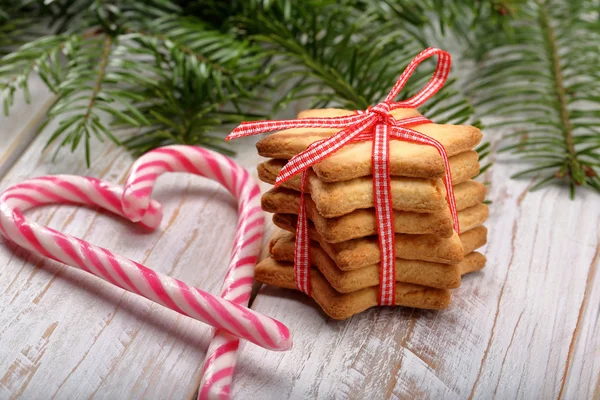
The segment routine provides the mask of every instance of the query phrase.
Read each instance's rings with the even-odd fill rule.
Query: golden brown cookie
[[[426,261],[448,264],[458,264],[463,260],[464,254],[468,254],[486,243],[487,235],[487,230],[483,225],[462,233],[460,238],[456,233],[449,238],[443,238],[436,235],[418,235],[396,234],[395,241],[396,258]],[[325,252],[330,256],[341,270],[347,271],[359,269],[370,265],[379,263],[380,259],[379,242],[377,236],[372,236],[333,244],[324,241],[314,228],[313,224],[309,220],[309,234],[312,240],[317,241]],[[289,232],[295,232],[297,216],[289,214],[274,214],[273,219],[274,224],[280,228]]]
[[[350,181],[330,183],[324,183],[315,177],[309,178],[311,189],[311,197],[315,204],[319,213],[324,217],[329,218],[338,217],[359,209],[374,208],[373,182],[370,177],[359,178]],[[392,207],[396,210],[429,213],[441,211],[447,207],[445,196],[445,188],[441,179],[428,180],[411,178],[395,178],[391,183]]]
[[[320,180],[311,178],[311,197],[320,215],[326,218],[332,218],[345,215],[359,209],[368,209],[374,207],[374,199],[371,179],[359,189],[358,184],[347,185],[343,182],[324,184]],[[419,179],[402,178],[404,182],[392,181],[391,185],[392,203],[393,210],[426,213],[440,212],[448,207],[445,188],[441,180],[433,180],[427,181]],[[475,193],[475,186],[480,188],[477,194],[485,192],[485,186],[472,184],[473,181],[467,181],[459,185],[464,185],[470,188],[470,192]],[[481,196],[475,195],[478,199]]]
[[[373,182],[371,177],[364,177],[342,182],[324,183],[311,171],[309,175],[307,188],[319,212],[323,217],[332,218],[348,214],[355,210],[374,207]],[[395,210],[428,213],[439,212],[447,207],[445,188],[442,179],[421,179],[396,177],[391,180],[392,205]],[[460,179],[467,179],[477,174],[479,170],[478,164],[474,163],[472,168],[468,170],[468,174],[464,174]],[[259,167],[259,174],[264,168]]]
[[[449,158],[450,165],[452,176],[453,186],[466,181],[477,175],[479,172],[478,154],[474,151],[467,151]],[[258,176],[260,180],[274,185],[278,174],[288,161],[281,159],[270,159],[257,165]],[[300,175],[296,175],[280,185],[281,187],[300,191]],[[310,193],[310,180],[305,187],[306,191]],[[372,178],[368,178],[369,187],[372,188]],[[402,177],[396,177],[392,176],[390,180],[402,179]]]
[[[361,209],[339,217],[331,218],[324,218],[318,212],[314,203],[309,195],[305,195],[307,214],[314,224],[317,231],[326,242],[336,243],[377,234],[376,218],[374,209]],[[434,234],[444,237],[452,237],[452,218],[448,208],[436,213],[419,213],[394,210],[395,233],[418,234]],[[485,196],[485,186],[478,184],[473,185],[467,184],[458,186],[455,191],[459,221],[462,230],[466,231],[484,222],[488,216],[488,207],[481,203]],[[261,201],[263,210],[271,213],[298,214],[300,194],[290,189],[274,188],[263,194]]]
[[[444,167],[441,157],[434,147],[416,144],[392,139],[390,143],[390,174],[394,176],[402,176],[420,178],[432,178],[444,176]],[[363,176],[372,175],[371,164],[372,142],[368,141],[359,143],[348,145],[315,165],[313,169],[323,182],[345,181]],[[289,159],[304,150],[313,142],[330,136],[340,130],[337,129],[296,128],[274,133],[259,141],[256,146],[260,155],[268,158]],[[478,144],[483,136],[477,127],[462,125],[444,125],[429,123],[410,128],[438,140],[445,148],[448,156],[453,156],[471,149]],[[350,115],[354,112],[334,109],[310,110],[302,113],[299,117],[332,117],[342,115]],[[397,119],[420,115],[415,109],[399,109],[392,111],[392,115]]]
[[[461,271],[470,271],[482,269],[485,264],[485,257],[479,253],[473,252],[466,256],[460,264],[452,265],[421,261],[396,259],[396,282],[410,283],[437,288],[448,289],[459,287],[461,280]],[[323,251],[318,243],[311,241],[311,264],[317,267],[334,289],[341,293],[349,293],[367,287],[379,285],[380,264],[376,264],[352,271],[341,271],[330,257]],[[277,261],[294,263],[295,235],[288,232],[281,231],[271,239],[270,247],[271,257]]]
[[[351,293],[341,294],[332,287],[318,270],[311,269],[311,296],[327,315],[334,319],[344,320],[367,309],[378,305],[378,286],[365,288]],[[419,285],[404,283],[396,283],[396,305],[425,309],[444,309],[450,304],[450,290],[431,288]],[[272,257],[268,257],[260,262],[256,267],[255,274],[255,280],[269,285],[291,289],[296,289],[294,278],[293,264],[275,261]]]

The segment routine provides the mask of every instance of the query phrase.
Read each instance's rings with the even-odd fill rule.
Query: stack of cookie
[[[460,237],[453,229],[453,221],[446,201],[443,181],[444,167],[441,157],[433,147],[398,141],[390,142],[390,163],[392,198],[396,237],[396,305],[439,310],[449,305],[451,289],[460,286],[461,275],[483,268],[486,258],[475,250],[486,243],[487,229],[481,225],[488,217],[488,208],[483,202],[486,192],[485,186],[471,179],[479,173],[478,155],[473,149],[481,139],[481,132],[473,126],[442,125],[430,123],[412,127],[417,131],[434,138],[444,145],[449,157],[461,231]],[[328,315],[336,319],[345,319],[377,304],[378,296],[380,254],[374,203],[371,170],[371,142],[362,142],[345,147],[314,166],[309,172],[305,200],[309,218],[312,296]],[[270,255],[256,267],[256,279],[266,284],[295,289],[293,268],[295,232],[299,203],[300,178],[296,176],[279,187],[267,191],[262,198],[263,209],[274,214],[272,222],[281,229],[270,242]],[[290,158],[304,150],[309,144],[335,133],[334,129],[301,128],[282,131],[269,135],[257,144],[259,155],[270,158],[258,166],[259,179],[274,185],[277,174]],[[351,114],[347,110],[324,109],[303,111],[298,118],[339,116]],[[391,112],[398,119],[420,115],[415,109],[402,109]]]

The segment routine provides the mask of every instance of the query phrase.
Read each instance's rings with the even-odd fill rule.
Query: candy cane
[[[246,169],[236,164],[229,158],[201,148],[188,146],[170,146],[151,151],[136,161],[126,182],[123,198],[124,209],[129,218],[135,221],[140,221],[152,212],[151,193],[157,178],[165,172],[189,172],[210,178],[222,184],[238,201],[238,228],[228,269],[221,291],[222,297],[242,305],[247,305],[251,293],[254,270],[260,251],[264,226],[264,219],[260,204],[260,189],[250,177]],[[221,330],[216,330],[208,350],[198,395],[198,399],[219,398],[228,398],[236,361],[239,339]]]
[[[124,289],[145,297],[180,313],[217,327],[266,348],[274,350],[284,350],[292,347],[288,329],[279,322],[247,308],[187,285],[180,281],[154,271],[138,263],[77,238],[40,225],[25,218],[21,212],[33,207],[55,203],[74,203],[101,207],[118,215],[125,216],[121,204],[122,191],[119,187],[93,178],[67,175],[60,175],[32,179],[7,189],[0,197],[0,230],[2,234],[22,247],[50,258],[86,271]],[[160,222],[161,210],[159,203],[151,202],[146,213],[140,222],[147,227],[156,228]]]

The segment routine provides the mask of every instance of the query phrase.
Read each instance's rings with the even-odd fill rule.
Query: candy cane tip
[[[293,348],[293,339],[291,334],[288,328],[280,322],[276,320],[273,320],[278,327],[280,334],[279,339],[276,344],[277,345],[275,350],[280,351],[287,351]]]
[[[293,341],[290,337],[290,339],[284,343],[286,344],[284,345],[279,349],[277,350],[282,351],[288,351],[292,349],[293,347]]]
[[[230,385],[226,385],[228,386],[223,387],[220,394],[222,399],[226,399],[229,398],[230,394]]]

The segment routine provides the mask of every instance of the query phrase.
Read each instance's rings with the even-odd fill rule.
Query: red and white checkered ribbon
[[[443,160],[445,167],[444,180],[449,207],[453,218],[455,232],[460,233],[448,157],[443,145],[434,139],[409,128],[411,126],[432,122],[421,116],[397,120],[390,114],[391,110],[402,108],[416,108],[425,102],[442,88],[448,76],[451,64],[450,54],[437,48],[428,48],[415,57],[401,75],[393,88],[382,103],[363,111],[357,111],[354,115],[330,118],[310,118],[290,120],[244,122],[228,136],[228,140],[277,130],[293,128],[340,128],[341,131],[327,138],[314,142],[304,151],[295,156],[286,164],[277,177],[276,187],[301,172],[301,197],[296,234],[295,261],[295,275],[297,288],[310,296],[311,292],[308,225],[304,199],[304,190],[308,168],[317,163],[348,144],[364,141],[373,141],[372,163],[373,179],[373,186],[381,256],[379,305],[395,305],[395,236],[390,185],[390,165],[389,142],[393,139],[432,146],[437,149]],[[393,102],[419,64],[433,55],[438,55],[437,66],[431,79],[417,94],[406,100],[399,102]]]

